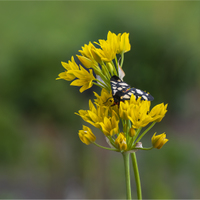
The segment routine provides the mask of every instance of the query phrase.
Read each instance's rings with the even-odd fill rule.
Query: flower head
[[[134,151],[142,138],[153,126],[157,122],[161,122],[167,111],[167,104],[162,103],[155,106],[151,109],[150,108],[153,97],[147,93],[136,89],[130,88],[130,86],[121,80],[126,75],[122,69],[124,58],[124,53],[130,51],[131,47],[129,40],[129,33],[122,33],[116,34],[109,31],[106,40],[101,39],[96,42],[83,45],[81,50],[79,50],[80,55],[76,55],[82,65],[77,65],[73,56],[68,63],[62,62],[65,71],[60,73],[57,79],[63,79],[68,81],[72,81],[70,85],[80,87],[80,93],[92,87],[94,84],[102,88],[100,95],[94,91],[95,101],[89,100],[89,110],[79,110],[77,114],[86,122],[102,131],[111,145],[118,151]],[[83,130],[79,130],[79,137],[83,143],[88,144],[95,141],[96,138],[89,127],[83,125]],[[155,148],[161,148],[163,144],[168,141],[164,133],[160,135],[152,137],[152,143]],[[140,133],[141,129],[150,123],[153,123],[142,133]],[[114,77],[118,77],[120,78],[111,80]],[[120,85],[114,82],[120,81]],[[121,57],[117,57],[119,53]],[[96,48],[95,44],[98,45]]]
[[[159,135],[155,135],[157,134],[155,133],[152,138],[151,140],[152,142],[153,147],[159,149],[169,140],[167,138],[166,140],[166,135],[167,134],[163,133]]]

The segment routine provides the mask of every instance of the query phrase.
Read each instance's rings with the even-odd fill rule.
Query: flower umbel
[[[133,166],[136,177],[136,184],[138,188],[138,198],[141,199],[141,191],[135,154],[136,150],[150,150],[154,148],[160,149],[168,140],[165,133],[158,135],[155,133],[151,139],[151,147],[147,148],[143,147],[141,140],[151,129],[154,125],[163,119],[167,111],[168,104],[161,103],[154,106],[151,110],[151,102],[153,98],[150,94],[135,88],[130,88],[130,86],[121,80],[125,75],[124,71],[122,70],[124,58],[124,53],[130,51],[131,47],[129,40],[129,33],[120,33],[117,35],[109,30],[106,40],[101,39],[96,42],[85,44],[79,52],[82,55],[76,55],[81,64],[77,64],[73,56],[71,58],[68,62],[61,62],[61,63],[65,70],[59,74],[56,80],[61,79],[72,81],[70,85],[80,87],[80,91],[81,93],[95,85],[101,88],[101,93],[94,92],[95,100],[89,100],[89,110],[79,110],[76,114],[82,118],[83,120],[101,131],[106,138],[106,140],[110,147],[105,147],[96,143],[96,137],[90,128],[84,125],[82,129],[78,133],[80,140],[87,145],[92,143],[101,148],[122,153],[124,158],[127,184],[127,198],[131,200],[129,172],[129,154],[132,153]],[[120,77],[117,79],[114,77]]]

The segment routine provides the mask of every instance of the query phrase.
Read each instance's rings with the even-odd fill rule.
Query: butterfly
[[[118,76],[115,75],[111,77],[110,81],[111,85],[112,95],[114,100],[114,104],[112,105],[119,105],[120,103],[120,101],[129,100],[132,94],[136,97],[136,101],[138,98],[139,97],[141,97],[141,100],[146,100],[150,101],[154,100],[154,97],[148,93],[145,92],[139,89],[133,88],[132,88],[125,82],[121,80]]]

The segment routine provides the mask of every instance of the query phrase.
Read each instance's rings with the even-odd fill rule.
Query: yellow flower
[[[109,104],[108,100],[109,102],[109,99],[112,99],[112,95],[110,91],[109,93],[106,89],[103,88],[101,91],[101,95],[98,95],[95,91],[94,94],[97,99],[94,100],[96,105],[100,105],[105,106],[107,105],[107,101]]]
[[[153,117],[152,118],[152,121],[160,122],[163,118],[164,117],[166,112],[167,112],[167,108],[168,104],[164,105],[164,103],[160,103],[162,104],[159,104],[153,107],[149,114],[149,116]]]
[[[99,48],[95,50],[95,53],[100,57],[102,61],[109,62],[113,60],[115,58],[116,54],[116,49],[107,41],[103,40],[99,40],[99,44],[101,48],[100,50]]]
[[[96,49],[92,43],[90,41],[89,45],[86,45],[85,43],[84,47],[81,48],[83,49],[78,51],[82,54],[82,56],[78,55],[77,56],[81,63],[87,68],[93,68],[98,66],[98,64],[96,60],[95,60],[93,56],[92,49]]]
[[[123,120],[128,120],[129,119],[128,116],[128,112],[127,111],[129,107],[130,106],[129,101],[123,101],[125,102],[120,102],[119,110],[119,114],[120,118],[125,119]]]
[[[101,48],[102,49],[97,49],[96,47],[95,51],[93,48],[93,52],[94,52],[100,57],[102,61],[108,62],[112,61],[115,57],[120,45],[120,33],[118,36],[110,31],[109,31],[107,35],[107,40],[99,40],[99,43],[95,43],[98,44]]]
[[[82,67],[80,65],[80,70],[73,70],[73,74],[79,79],[74,80],[70,85],[77,86],[83,86],[80,89],[80,91],[81,93],[86,90],[92,87],[93,83],[93,81],[95,78],[93,75],[93,73],[91,69],[89,69],[89,72]]]
[[[126,137],[125,136],[123,133],[120,133],[117,138],[116,137],[115,143],[117,146],[122,152],[123,149],[123,151],[127,149]]]
[[[129,33],[126,33],[126,32],[122,34],[120,38],[119,49],[117,52],[118,53],[124,53],[130,51],[131,47],[130,43],[129,42]]]
[[[79,51],[82,55],[83,56],[91,60],[93,60],[97,62],[98,63],[102,62],[101,61],[101,60],[97,53],[96,55],[96,53],[95,50],[96,52],[96,48],[90,41],[88,45],[85,44],[83,48],[82,46],[82,50],[79,50]]]
[[[151,139],[153,147],[159,149],[169,140],[167,139],[166,138],[166,134],[164,133],[161,134],[156,136],[156,132]]]
[[[81,141],[87,145],[89,145],[91,143],[95,142],[96,138],[95,135],[94,135],[89,127],[83,125],[83,130],[79,130],[79,133],[78,134]]]
[[[71,57],[71,61],[68,61],[68,63],[64,62],[61,62],[62,66],[68,71],[62,72],[58,75],[60,77],[56,78],[56,80],[60,79],[64,79],[65,80],[70,81],[76,78],[76,77],[73,73],[74,70],[79,70],[79,66],[76,63],[73,56]]]
[[[145,127],[146,125],[152,121],[152,119],[148,114],[148,112],[150,108],[150,102],[148,101],[141,100],[141,98],[138,98],[138,99],[134,101],[134,97],[133,94],[130,101],[130,105],[127,112],[128,112],[128,117],[132,123],[132,128],[137,129],[141,127]]]
[[[97,63],[93,62],[94,61],[89,59],[89,58],[83,56],[77,55],[78,58],[83,65],[87,68],[91,68]]]
[[[95,48],[93,44],[92,44],[90,41],[88,45],[85,44],[83,48],[82,46],[82,50],[79,50],[79,51],[83,56],[88,58],[92,60],[93,58],[93,54],[92,56],[91,49],[94,48]]]
[[[112,136],[118,133],[119,131],[119,125],[118,127],[119,122],[118,117],[114,110],[112,112],[112,117],[108,117],[106,116],[104,117],[104,121],[99,123],[101,126],[103,133],[107,136]]]
[[[106,108],[102,106],[97,106],[97,109],[94,105],[90,99],[89,102],[89,109],[91,110],[79,110],[78,113],[74,113],[80,116],[83,120],[93,125],[94,127],[98,128],[102,127],[100,125],[100,122],[103,122],[105,116],[108,116],[108,108]]]

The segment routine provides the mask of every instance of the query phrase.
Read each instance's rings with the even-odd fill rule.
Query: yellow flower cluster
[[[129,101],[121,102],[119,106],[116,105],[114,106],[105,105],[103,102],[110,97],[110,93],[103,88],[100,96],[95,93],[97,99],[93,100],[95,101],[96,106],[89,100],[89,110],[80,110],[76,114],[80,116],[83,120],[91,124],[97,128],[101,130],[108,139],[110,144],[119,151],[132,150],[135,146],[135,142],[141,128],[146,126],[150,123],[154,123],[159,122],[163,119],[167,110],[167,104],[165,105],[162,103],[157,105],[150,109],[150,101],[144,101],[139,98],[136,100],[134,95],[132,95]],[[157,141],[154,139],[154,143],[152,143],[155,148],[162,147],[165,143],[160,141],[159,146]],[[123,132],[120,131],[120,121],[123,126]],[[155,142],[158,146],[158,147],[154,145]],[[95,142],[92,139],[91,142]],[[157,138],[160,136],[156,136]]]
[[[102,88],[100,96],[94,91],[95,98],[94,103],[89,99],[89,110],[79,110],[76,114],[80,116],[83,120],[102,131],[107,139],[109,145],[116,151],[120,151],[120,152],[133,150],[137,148],[142,148],[142,145],[138,145],[143,136],[150,130],[156,122],[161,122],[167,111],[167,104],[162,103],[157,105],[150,110],[151,102],[146,100],[141,100],[141,98],[136,99],[134,95],[131,96],[130,100],[121,101],[119,105],[114,106],[111,92],[110,79],[114,74],[122,79],[125,74],[122,69],[124,57],[124,53],[130,51],[131,47],[129,40],[129,34],[125,33],[116,35],[116,34],[109,31],[107,35],[107,40],[103,40],[101,39],[93,43],[85,44],[79,52],[82,55],[77,55],[77,57],[81,63],[81,65],[77,65],[73,56],[68,63],[62,62],[62,65],[65,69],[65,71],[59,74],[57,79],[63,79],[71,82],[71,86],[80,86],[80,93],[92,87],[94,84]],[[87,145],[93,143],[97,145],[95,141],[97,139],[89,127],[83,125],[83,129],[78,132],[81,141]],[[168,140],[164,137],[167,135],[163,134],[152,137],[152,147],[160,149]],[[148,125],[150,126],[142,133],[140,133],[142,128]],[[119,54],[121,59],[120,64],[118,62],[117,54]]]
[[[62,66],[67,70],[59,74],[57,79],[63,79],[69,81],[73,81],[70,85],[77,86],[81,86],[80,91],[81,93],[86,90],[92,87],[94,84],[99,86],[108,90],[110,89],[109,83],[111,75],[118,75],[118,68],[119,68],[116,55],[120,54],[122,58],[124,53],[129,51],[131,47],[129,41],[129,34],[125,33],[116,35],[116,34],[109,31],[107,36],[107,40],[99,40],[99,43],[95,42],[93,45],[90,41],[88,45],[85,44],[79,52],[82,54],[77,56],[82,65],[77,65],[73,56],[72,55],[71,61],[65,62],[61,62]],[[99,77],[101,78],[94,78],[93,72]],[[98,47],[95,47],[94,44],[97,44]],[[115,64],[112,62],[115,58]],[[121,64],[122,66],[122,61]]]

